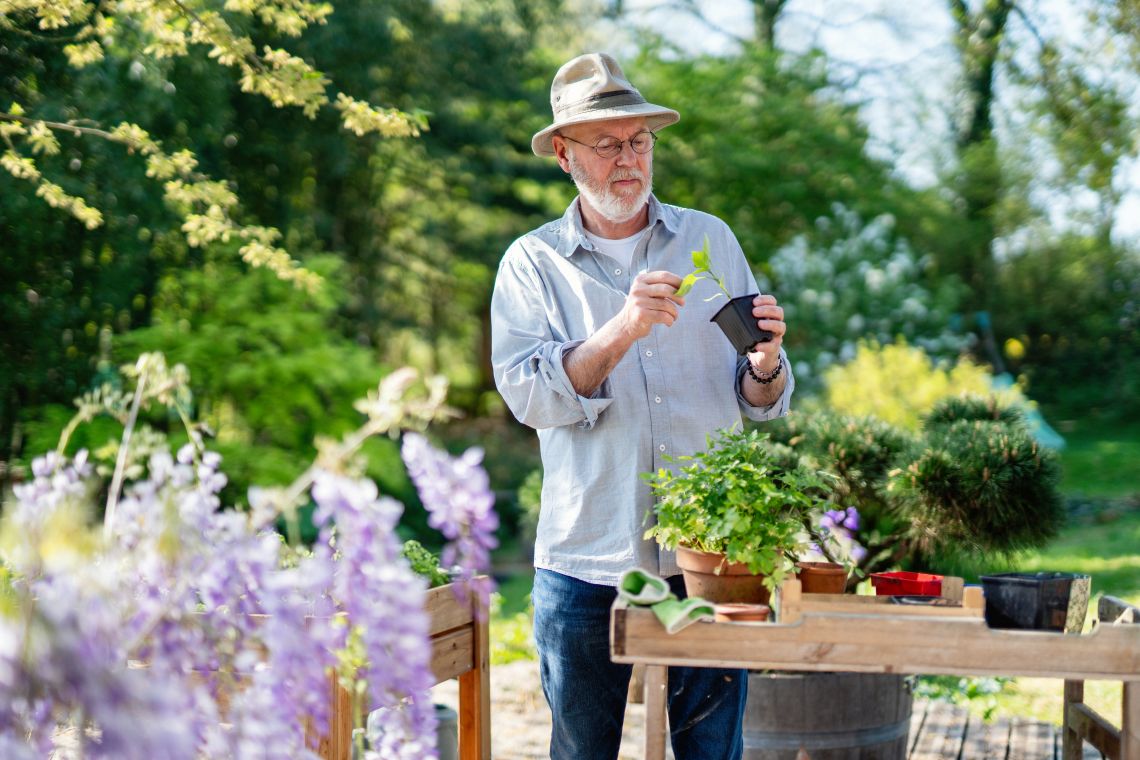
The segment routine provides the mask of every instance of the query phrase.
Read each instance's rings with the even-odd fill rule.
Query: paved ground
[[[539,684],[537,661],[524,660],[491,667],[492,708],[492,756],[497,760],[538,760],[549,758],[550,713]],[[644,746],[644,705],[631,704],[627,706],[627,711],[619,760],[639,760]],[[439,685],[433,692],[434,701],[458,708],[458,681],[449,681]]]

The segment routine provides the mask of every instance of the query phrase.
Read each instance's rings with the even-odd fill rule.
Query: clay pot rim
[[[802,561],[795,564],[798,569],[807,570],[814,573],[829,575],[847,575],[847,571],[845,567],[839,563],[825,562],[812,562]]]
[[[676,551],[678,567],[691,572],[711,574],[722,576],[736,576],[740,575],[761,576],[764,573],[752,573],[745,562],[728,562],[726,554],[719,552],[708,552],[691,548],[679,544]]]
[[[767,604],[731,602],[714,604],[715,619],[720,622],[766,622],[771,616],[771,607]]]

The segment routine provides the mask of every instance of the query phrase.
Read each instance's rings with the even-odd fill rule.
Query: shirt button
[[[655,398],[655,402],[659,404],[662,403],[662,399],[660,396],[656,396]]]
[[[659,451],[663,452],[666,450],[666,446],[663,444],[662,444],[658,446],[659,450]]]
[[[652,350],[647,350],[644,354],[648,357],[652,357],[654,355],[653,354]]]
[[[622,274],[622,270],[619,268],[614,270],[614,274],[616,275],[620,275]]]

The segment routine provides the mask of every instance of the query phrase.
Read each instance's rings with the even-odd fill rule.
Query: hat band
[[[614,107],[645,104],[647,101],[635,90],[617,90],[593,95],[559,109],[556,120],[561,120],[579,115],[586,112]]]

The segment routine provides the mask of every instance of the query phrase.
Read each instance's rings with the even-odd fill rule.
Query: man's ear
[[[552,146],[557,160],[560,166],[565,173],[570,173],[570,167],[567,152],[569,150],[567,141],[563,139],[559,134],[552,137]]]

